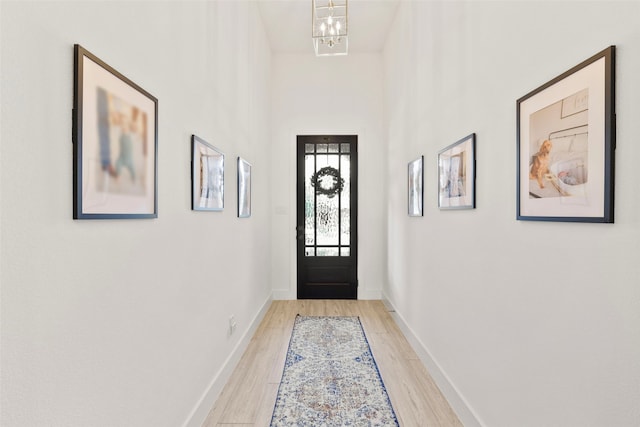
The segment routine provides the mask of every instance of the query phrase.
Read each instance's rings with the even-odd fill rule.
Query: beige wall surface
[[[388,281],[382,290],[428,359],[466,425],[506,426],[634,426],[640,423],[640,195],[637,189],[637,160],[640,156],[638,106],[640,55],[640,2],[570,1],[465,1],[456,2],[402,2],[385,48],[385,98],[388,151]],[[516,220],[516,100],[611,45],[617,45],[616,94],[617,126],[615,224],[525,222]],[[439,211],[437,205],[437,151],[473,132],[477,135],[477,210]],[[406,163],[422,153],[425,157],[425,218],[406,217]]]
[[[269,242],[269,151],[263,135],[269,135],[270,53],[256,5],[246,2],[152,2],[4,1],[0,2],[2,128],[1,133],[1,180],[2,381],[2,426],[179,426],[194,418],[189,415],[210,403],[209,392],[241,337],[270,298],[269,261],[265,255]],[[73,100],[73,45],[78,43],[158,98],[158,218],[149,220],[72,220],[72,160],[71,115]],[[193,133],[226,153],[224,212],[195,212],[190,209],[190,138]],[[253,211],[250,219],[236,218],[236,157],[241,156],[253,164]],[[237,331],[229,337],[229,317],[235,316]]]

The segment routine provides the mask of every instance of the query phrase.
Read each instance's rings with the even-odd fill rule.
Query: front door
[[[357,299],[357,135],[346,136],[297,136],[297,299]]]

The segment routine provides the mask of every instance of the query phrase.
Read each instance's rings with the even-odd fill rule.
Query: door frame
[[[350,152],[351,157],[350,168],[351,183],[350,190],[350,223],[349,262],[341,263],[340,258],[346,259],[346,257],[324,257],[314,257],[320,265],[328,265],[331,260],[339,261],[333,266],[345,264],[350,266],[351,270],[349,283],[352,288],[348,297],[341,297],[343,291],[339,291],[330,298],[347,299],[358,299],[358,189],[358,134],[336,134],[332,135],[324,134],[297,134],[296,138],[295,151],[296,173],[295,190],[295,243],[294,247],[295,253],[295,295],[296,299],[307,298],[323,298],[319,296],[310,296],[301,291],[301,277],[304,273],[300,272],[300,267],[306,258],[304,252],[305,245],[299,243],[299,226],[304,223],[304,211],[299,211],[299,202],[305,198],[304,186],[298,185],[305,180],[304,167],[304,162],[299,163],[299,147],[305,144],[305,138],[314,143],[350,143],[353,148]],[[304,228],[301,233],[304,239]]]

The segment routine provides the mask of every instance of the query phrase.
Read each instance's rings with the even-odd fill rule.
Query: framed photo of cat
[[[611,46],[517,100],[517,220],[610,223],[614,222],[615,106],[615,46]]]

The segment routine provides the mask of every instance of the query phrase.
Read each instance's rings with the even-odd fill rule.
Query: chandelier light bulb
[[[327,18],[327,22],[329,26],[331,26],[333,22],[333,20],[332,16],[330,16]]]
[[[341,28],[341,26],[340,21],[337,21],[335,26],[337,31],[339,32]]]

